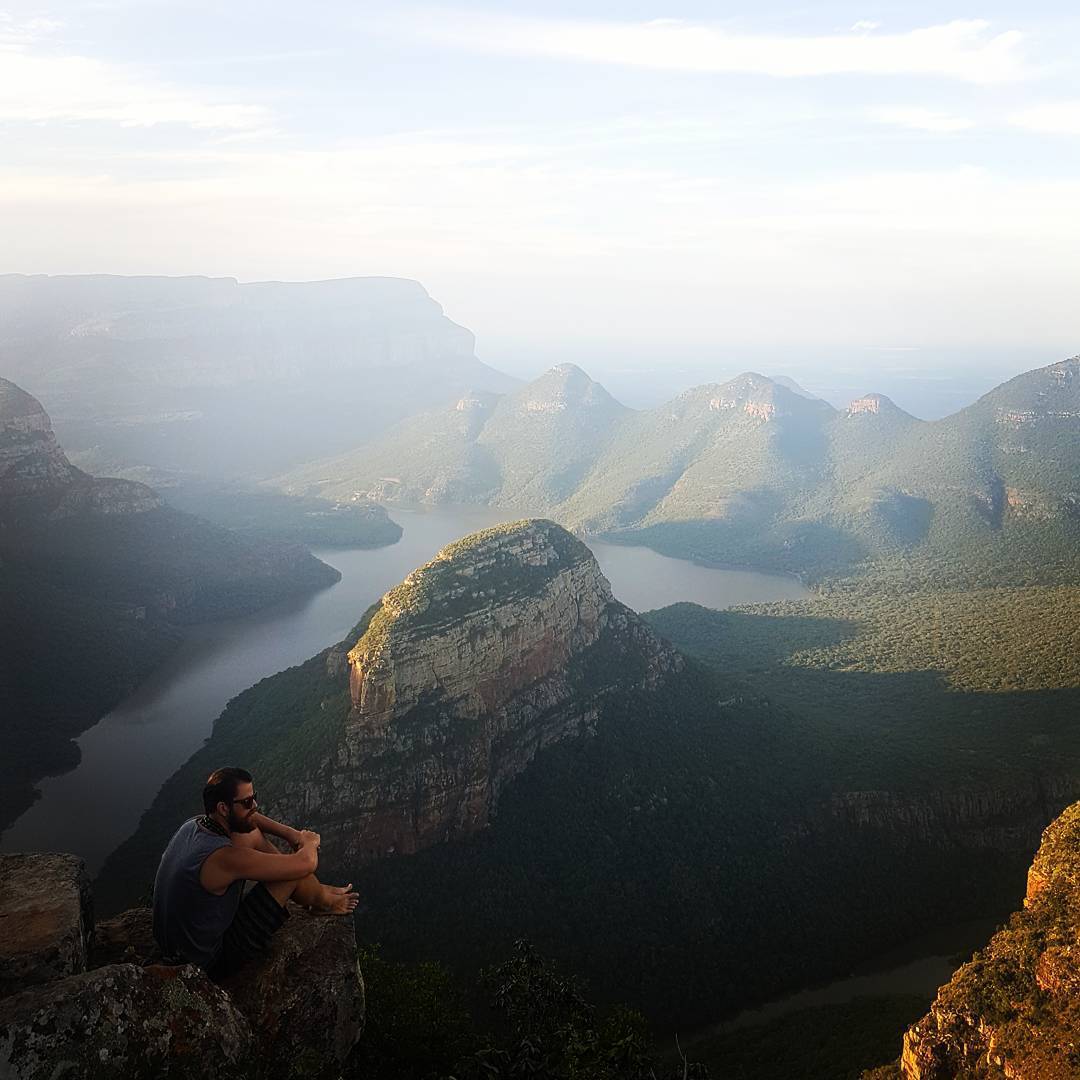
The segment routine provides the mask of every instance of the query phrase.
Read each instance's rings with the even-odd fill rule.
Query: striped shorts
[[[245,965],[262,957],[268,949],[273,935],[289,917],[289,913],[269,892],[263,883],[257,882],[244,896],[231,923],[223,936],[221,948],[209,973],[214,982],[227,978]]]

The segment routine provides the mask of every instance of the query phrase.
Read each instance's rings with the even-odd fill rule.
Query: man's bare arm
[[[289,826],[275,821],[260,812],[256,812],[251,819],[253,823],[264,835],[275,836],[283,840],[295,849],[299,846],[301,832]],[[274,850],[271,845],[262,850]]]
[[[252,848],[231,845],[220,848],[205,859],[200,870],[200,882],[206,890],[220,896],[235,880],[248,880],[268,882],[298,880],[314,873],[318,864],[317,834],[301,831],[299,849],[291,854],[270,853]]]

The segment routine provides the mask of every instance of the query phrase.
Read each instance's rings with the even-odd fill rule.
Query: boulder
[[[344,1064],[363,1031],[365,1010],[364,982],[358,965],[354,923],[352,918],[314,915],[295,905],[290,905],[290,919],[275,935],[267,959],[222,984],[238,1008],[245,1014],[255,1034],[255,1078],[330,1080],[340,1076]]]
[[[183,1080],[237,1080],[249,1074],[252,1051],[251,1027],[227,994],[191,965],[139,967],[132,964],[115,964],[40,985],[0,1000],[0,1075],[6,1080],[47,1080],[63,1076],[87,1080],[150,1080],[161,1076]]]
[[[74,855],[49,853],[0,855],[0,997],[12,994],[35,985],[85,971],[87,966],[87,943],[93,927],[92,902],[89,880],[83,861]]]
[[[159,952],[153,937],[152,910],[146,906],[128,910],[110,919],[97,923],[91,940],[89,966],[94,968],[124,962],[139,964],[155,958]]]

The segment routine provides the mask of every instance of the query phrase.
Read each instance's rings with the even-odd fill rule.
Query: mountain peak
[[[34,418],[43,418],[32,420],[35,430],[47,430],[52,426],[42,404],[34,397],[9,380],[0,377],[0,424],[6,429],[12,422]]]
[[[519,394],[521,407],[527,412],[561,412],[573,406],[594,407],[600,406],[621,409],[620,405],[606,390],[577,365],[570,363],[565,363],[554,366],[530,383]]]
[[[968,409],[977,410],[993,408],[995,423],[1011,429],[1026,429],[1049,422],[1073,424],[1080,416],[1080,357],[1074,357],[1044,367],[1028,371],[995,388]]]
[[[550,376],[556,376],[570,380],[582,380],[591,383],[591,379],[585,371],[577,365],[570,362],[563,362],[552,367],[544,374]]]
[[[760,373],[747,371],[718,386],[701,388],[707,392],[708,410],[715,412],[736,411],[756,420],[767,422],[786,416],[795,411],[802,411],[824,403],[795,392]]]
[[[785,375],[775,375],[769,377],[774,383],[787,389],[801,397],[810,400],[821,400],[818,396],[808,391],[792,378]]]

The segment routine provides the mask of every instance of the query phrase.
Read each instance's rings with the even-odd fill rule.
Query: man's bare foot
[[[320,914],[337,915],[348,915],[354,911],[359,901],[359,895],[352,890],[352,882],[339,887],[329,886],[323,886],[323,895],[321,904],[311,906],[312,912]]]

